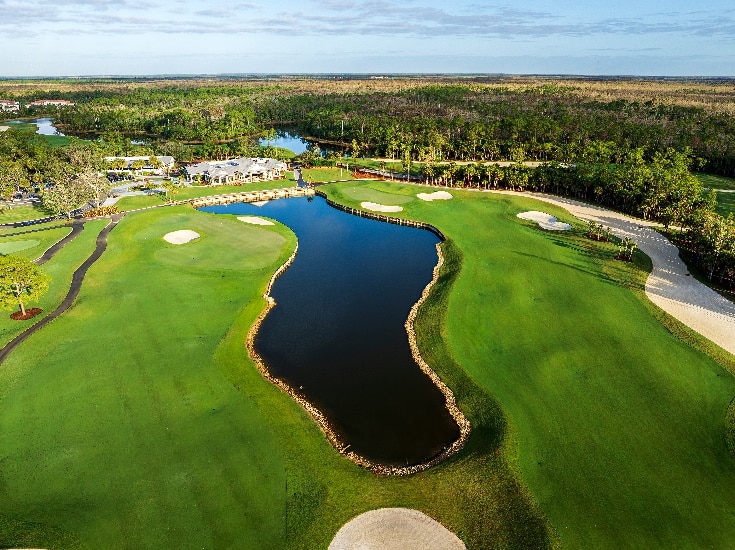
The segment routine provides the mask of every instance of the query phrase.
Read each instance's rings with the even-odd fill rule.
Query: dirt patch
[[[28,308],[25,315],[20,311],[13,312],[10,316],[11,319],[21,321],[30,319],[38,315],[42,312],[42,308]]]

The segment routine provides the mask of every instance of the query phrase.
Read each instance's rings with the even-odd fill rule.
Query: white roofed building
[[[198,163],[184,168],[187,181],[191,181],[198,178],[212,185],[234,184],[277,179],[283,177],[283,173],[287,168],[286,163],[270,158],[237,158],[224,161],[211,161]]]
[[[111,164],[116,164],[112,161],[119,161],[119,168],[110,168],[110,170],[124,170],[133,171],[133,164],[140,160],[146,164],[137,169],[159,175],[167,173],[173,169],[175,164],[175,159],[171,156],[156,156],[160,164],[157,166],[151,166],[151,156],[136,156],[124,157],[120,156],[118,157],[105,157],[105,161]]]
[[[0,111],[12,112],[16,112],[20,110],[20,106],[19,102],[11,100],[0,100]]]

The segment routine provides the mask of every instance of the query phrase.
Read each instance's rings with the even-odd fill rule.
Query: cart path
[[[689,327],[729,352],[735,356],[735,303],[728,300],[691,276],[684,262],[679,258],[678,249],[654,229],[661,224],[636,219],[609,210],[570,199],[540,193],[499,191],[497,193],[531,197],[563,208],[578,218],[597,222],[611,228],[614,235],[621,238],[628,237],[634,240],[639,248],[652,259],[653,269],[646,282],[645,293],[653,303]]]
[[[52,258],[65,246],[79,235],[84,229],[84,221],[77,221],[72,224],[70,233],[59,241],[46,250],[42,256],[34,261],[37,265],[42,265]]]
[[[113,216],[108,224],[100,233],[97,238],[95,250],[93,252],[73,274],[69,291],[64,299],[58,307],[48,315],[17,336],[0,350],[0,364],[2,364],[9,354],[28,338],[69,309],[78,296],[84,279],[89,268],[101,257],[107,246],[107,238],[109,234],[124,216],[124,212]]]

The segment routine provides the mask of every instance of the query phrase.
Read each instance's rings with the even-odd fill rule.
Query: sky
[[[731,0],[518,0],[514,2],[471,0],[253,0],[249,1],[163,0],[0,0],[0,76],[54,76],[283,73],[481,73],[673,76],[735,76],[735,2]]]

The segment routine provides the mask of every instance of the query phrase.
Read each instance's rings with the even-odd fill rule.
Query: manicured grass
[[[516,212],[533,209],[546,211],[568,221],[562,210],[531,200],[452,190],[457,199],[443,203],[409,202],[404,215],[425,220],[439,227],[463,251],[463,268],[449,297],[445,337],[452,356],[474,381],[497,399],[508,418],[511,436],[518,446],[508,445],[508,461],[517,462],[520,474],[566,547],[727,547],[735,535],[735,500],[735,464],[725,444],[725,413],[735,391],[735,378],[712,360],[674,337],[651,313],[641,290],[647,272],[639,254],[640,267],[612,260],[614,248],[585,239],[579,231],[569,234],[549,233],[515,218]],[[404,195],[416,193],[421,188],[380,183],[366,184],[370,189]],[[336,199],[350,201],[336,186],[328,188]]]
[[[258,310],[264,303],[258,295],[276,265],[292,251],[295,237],[284,227],[265,229],[179,207],[131,215],[112,233],[107,254],[91,269],[76,305],[7,359],[0,373],[0,398],[2,402],[0,453],[3,463],[3,484],[0,488],[0,514],[31,524],[43,523],[78,535],[88,547],[283,547],[286,475],[267,415],[223,376],[211,357],[240,311],[252,302]],[[196,266],[172,266],[156,257],[173,247],[160,238],[170,230],[190,228],[206,236],[211,248],[222,250],[221,257]],[[231,234],[248,235],[253,244],[246,254],[260,256],[259,242],[268,241],[273,245],[270,266],[261,262],[256,271],[229,267]],[[16,543],[0,534],[0,546]],[[201,250],[193,244],[186,247],[194,254]]]
[[[353,200],[361,202],[365,201],[372,202],[379,204],[390,205],[401,205],[414,200],[408,196],[398,195],[391,193],[386,193],[378,191],[362,185],[358,185],[350,187],[341,187],[339,191]]]
[[[12,320],[9,316],[11,312],[7,311],[0,311],[0,346],[4,346],[16,336],[34,324],[57,307],[68,293],[73,272],[84,262],[94,250],[96,238],[99,233],[106,224],[107,220],[94,220],[86,223],[84,231],[64,247],[50,260],[42,266],[41,270],[51,276],[51,281],[47,293],[37,302],[29,304],[33,307],[40,307],[43,311],[42,315],[23,321]],[[68,228],[58,226],[59,222],[53,222],[48,230],[43,230],[44,226],[36,227],[42,231],[28,235],[39,235],[46,234],[53,235],[54,243],[70,232]],[[39,245],[31,255],[35,258],[41,255],[48,247],[43,247],[43,251]],[[41,237],[32,237],[46,242],[50,247],[52,243],[48,235]],[[16,235],[16,238],[21,238],[25,235]],[[0,364],[0,371],[4,368]]]
[[[54,244],[70,233],[72,226],[65,225],[61,225],[57,222],[40,226],[32,226],[21,228],[10,229],[2,232],[2,240],[0,240],[0,254],[10,254],[23,257],[30,260],[34,260],[42,256],[44,252]]]
[[[711,189],[716,189],[735,190],[735,179],[721,176],[700,173],[695,175],[705,187]]]
[[[717,192],[717,203],[716,212],[723,216],[726,216],[731,213],[735,214],[735,192],[723,193],[725,192]]]
[[[342,180],[346,180],[351,178],[351,174],[347,169],[320,167],[318,168],[307,168],[302,171],[304,180],[311,182],[324,182]]]
[[[19,206],[0,210],[0,223],[10,223],[29,220],[45,218],[49,216],[49,214],[39,206]]]
[[[515,217],[518,211],[538,209],[573,222],[562,210],[528,199],[452,190],[455,200],[429,203],[410,199],[426,188],[380,182],[323,186],[338,201],[359,206],[346,190],[358,187],[405,202],[403,215],[435,224],[452,240],[444,245],[446,262],[432,298],[419,313],[418,338],[425,357],[450,386],[474,427],[465,451],[427,472],[405,478],[378,478],[337,455],[304,410],[260,376],[242,348],[246,331],[263,308],[262,291],[274,268],[293,251],[294,235],[280,225],[264,228],[178,206],[131,214],[111,233],[109,249],[90,271],[77,304],[11,355],[0,370],[0,461],[3,465],[0,505],[0,545],[39,545],[55,537],[76,537],[89,547],[325,548],[341,525],[359,513],[378,507],[403,506],[421,509],[457,533],[473,548],[537,548],[550,546],[558,538],[565,547],[726,547],[735,535],[732,495],[735,491],[735,463],[725,445],[725,411],[735,391],[734,378],[706,356],[673,337],[651,314],[640,294],[646,266],[641,254],[634,265],[613,261],[614,247],[586,240],[580,222],[573,233],[551,234]],[[203,239],[175,248],[159,238],[175,229],[194,229]],[[529,495],[538,502],[557,533],[551,533]],[[232,260],[235,245],[243,257]]]
[[[247,225],[231,217],[202,214],[181,206],[131,214],[111,233],[109,250],[90,271],[77,305],[11,355],[0,371],[0,434],[0,456],[7,479],[0,488],[0,513],[40,536],[21,539],[28,546],[52,538],[51,527],[76,536],[90,547],[152,547],[325,548],[341,525],[361,512],[383,506],[408,506],[424,510],[477,546],[544,547],[548,541],[544,526],[494,447],[498,426],[484,432],[493,437],[478,438],[473,456],[451,460],[430,471],[407,478],[378,478],[339,456],[302,408],[264,379],[247,358],[243,346],[244,334],[265,305],[260,297],[267,278],[294,246],[294,235],[280,226],[266,229]],[[161,256],[173,249],[159,238],[171,230],[187,228],[201,233],[212,251],[203,264],[169,261]],[[262,243],[273,239],[273,232],[285,240],[277,261],[255,271],[232,269],[230,240],[234,234],[250,235],[251,247],[240,252],[262,263]],[[16,544],[19,530],[0,525],[0,544]],[[475,408],[495,420],[491,398],[479,399]],[[180,247],[197,256],[197,242]]]

